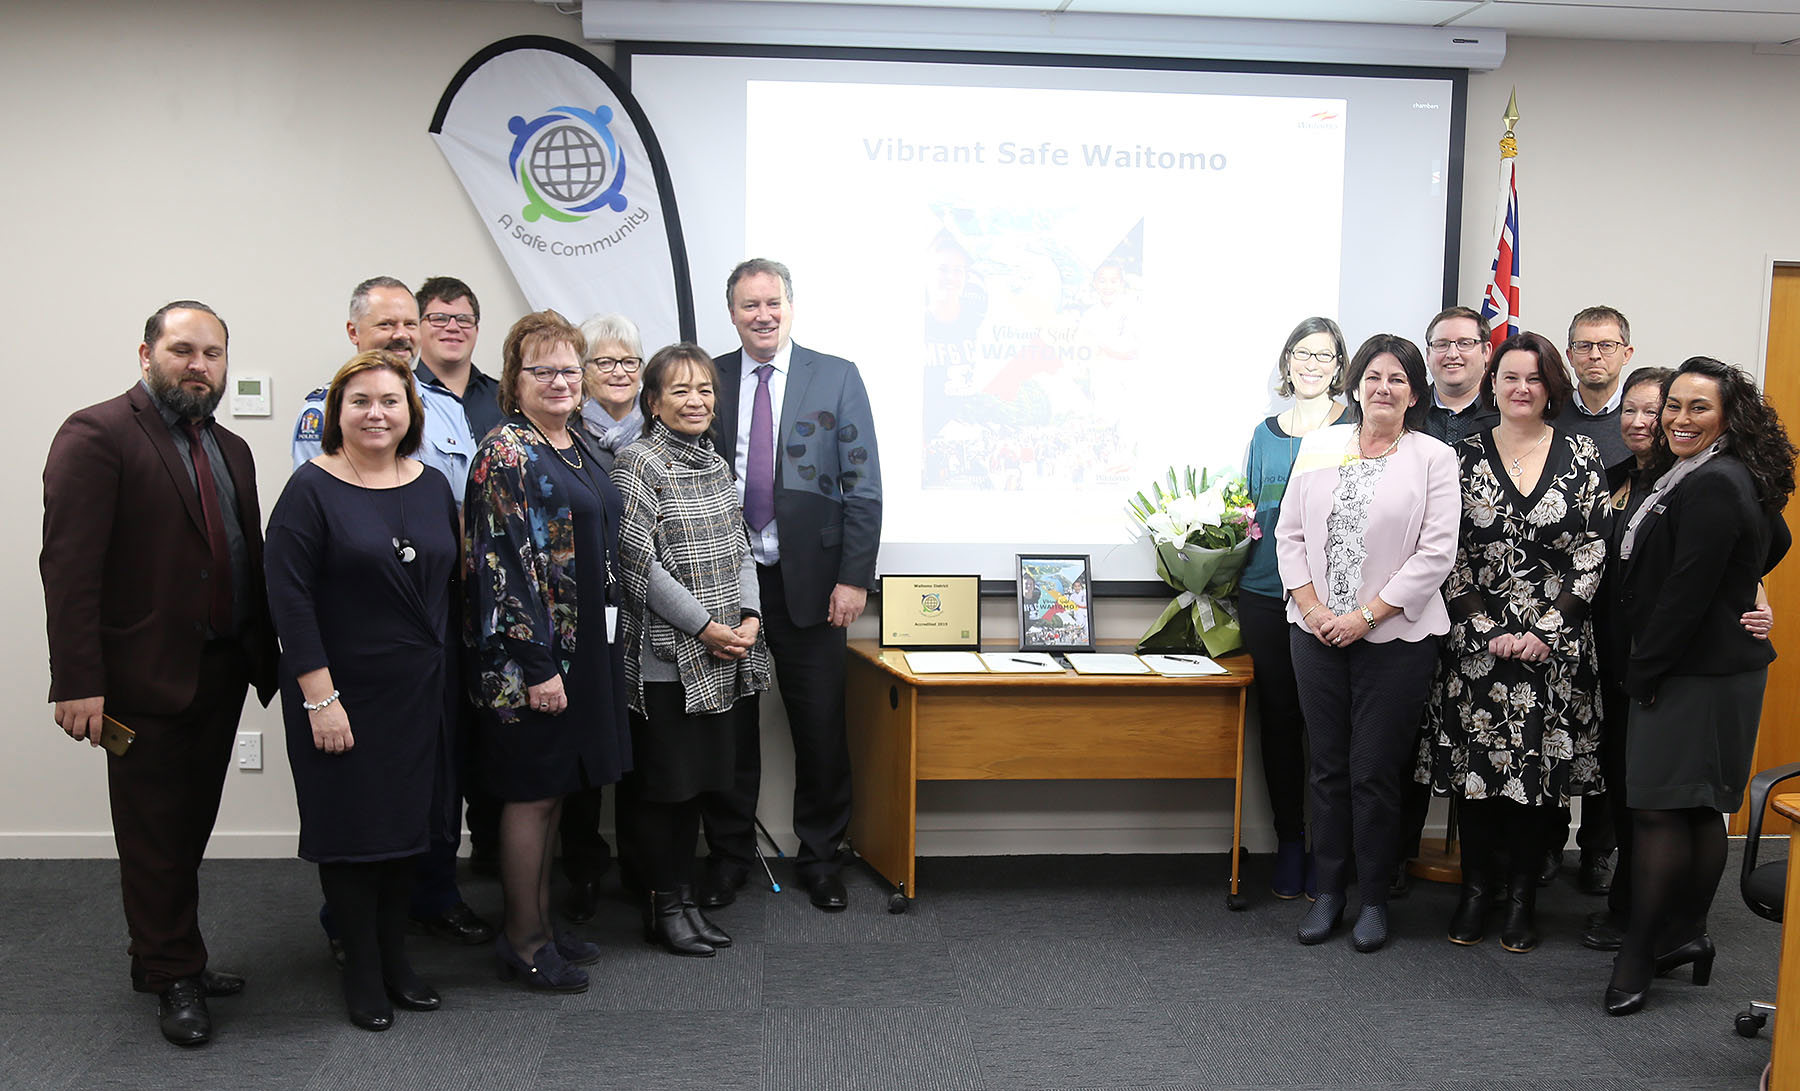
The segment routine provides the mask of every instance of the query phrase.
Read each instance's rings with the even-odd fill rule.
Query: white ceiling
[[[905,7],[953,7],[1011,11],[1173,15],[1235,18],[1497,28],[1514,35],[1652,41],[1737,42],[1771,45],[1800,44],[1800,0],[1730,0],[1708,3],[1697,0],[1255,0],[744,0],[744,2],[829,3],[842,6]]]

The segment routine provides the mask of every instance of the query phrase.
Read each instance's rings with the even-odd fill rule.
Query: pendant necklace
[[[1522,477],[1522,459],[1531,455],[1540,446],[1545,442],[1553,430],[1547,428],[1533,445],[1517,457],[1510,460],[1509,472],[1516,484]]]

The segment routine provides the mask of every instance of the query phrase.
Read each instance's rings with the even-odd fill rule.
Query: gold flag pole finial
[[[1500,141],[1500,147],[1503,158],[1514,158],[1517,154],[1517,146],[1513,131],[1520,117],[1517,107],[1516,86],[1512,90],[1503,120],[1506,126],[1505,132]]]

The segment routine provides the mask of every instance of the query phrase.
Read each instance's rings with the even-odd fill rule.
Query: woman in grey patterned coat
[[[730,936],[703,916],[691,897],[691,875],[701,793],[728,789],[733,781],[736,702],[769,687],[770,672],[761,627],[757,572],[730,467],[715,450],[709,434],[714,420],[716,371],[702,349],[684,342],[658,351],[643,370],[644,435],[620,452],[612,474],[626,505],[621,528],[621,557],[626,593],[624,636],[627,686],[636,767],[622,784],[620,803],[632,815],[633,857],[649,890],[644,909],[645,937],[675,954],[706,957],[731,944]]]

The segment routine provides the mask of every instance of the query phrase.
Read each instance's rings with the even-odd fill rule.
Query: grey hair
[[[1620,332],[1620,338],[1628,346],[1631,342],[1630,327],[1624,315],[1615,308],[1604,305],[1587,307],[1575,314],[1569,325],[1568,340],[1573,342],[1575,328],[1579,325],[1598,325],[1610,322],[1616,325]]]
[[[356,322],[366,315],[369,307],[369,297],[372,291],[377,288],[397,289],[411,296],[413,292],[405,283],[391,276],[376,276],[359,283],[353,291],[349,307],[349,320]]]
[[[791,303],[794,298],[790,271],[783,263],[763,258],[752,258],[739,263],[729,275],[726,287],[726,296],[728,308],[734,304],[733,294],[737,283],[744,278],[757,275],[776,275],[782,282],[787,301]]]
[[[592,315],[581,324],[580,328],[591,353],[600,343],[611,342],[624,345],[630,355],[642,358],[643,354],[640,330],[632,320],[621,314]]]

